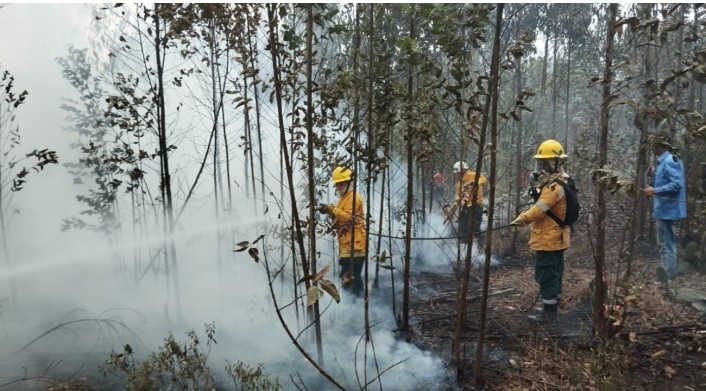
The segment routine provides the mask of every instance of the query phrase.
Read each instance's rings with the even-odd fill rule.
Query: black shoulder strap
[[[557,223],[560,227],[560,228],[564,228],[566,225],[563,220],[558,218],[556,215],[551,212],[551,210],[547,210],[545,213]],[[552,182],[557,183],[563,187],[564,189],[565,194],[566,192],[566,183],[559,179],[560,178],[556,178],[552,180],[551,179],[550,183]],[[566,198],[566,193],[564,197]]]

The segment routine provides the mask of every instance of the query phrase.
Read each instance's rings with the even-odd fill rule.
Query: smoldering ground
[[[215,323],[217,343],[209,349],[209,364],[214,368],[222,368],[226,362],[242,361],[252,366],[262,365],[268,375],[279,379],[285,389],[294,389],[292,378],[307,385],[325,386],[325,381],[293,346],[276,317],[264,267],[244,254],[226,250],[218,256],[213,231],[236,227],[236,237],[248,238],[247,219],[212,227],[199,224],[184,225],[198,228],[179,231],[179,299],[159,265],[143,276],[124,272],[137,266],[116,260],[115,251],[132,251],[157,244],[165,238],[123,244],[125,248],[113,249],[103,241],[74,234],[45,240],[44,250],[34,260],[18,259],[12,275],[3,272],[4,277],[16,278],[19,289],[14,304],[5,304],[2,316],[2,363],[0,378],[2,384],[24,378],[73,376],[77,374],[95,374],[112,349],[119,353],[125,344],[132,346],[139,361],[158,349],[167,334],[172,333],[177,341],[186,341],[186,331],[193,330],[203,337],[205,323]],[[365,343],[363,303],[344,296],[342,303],[336,303],[326,296],[321,301],[324,368],[351,390],[374,380],[370,387],[389,389],[425,389],[448,377],[441,359],[395,338],[395,325],[389,303],[371,303],[370,318],[372,342]],[[292,301],[288,279],[275,279],[276,303],[283,308]],[[304,310],[298,318],[291,307],[282,311],[288,325],[297,334],[306,324]],[[316,346],[306,331],[299,338],[303,346],[315,357]],[[327,247],[328,241],[321,241],[322,258],[335,260],[333,249]],[[380,284],[389,286],[386,275],[381,275]],[[265,254],[280,254],[275,247]],[[372,263],[368,274],[373,275],[374,267]]]

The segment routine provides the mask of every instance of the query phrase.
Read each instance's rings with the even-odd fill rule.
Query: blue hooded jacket
[[[684,171],[683,165],[680,159],[666,150],[663,154],[658,157],[655,175],[652,181],[652,185],[655,189],[655,194],[653,204],[653,218],[660,220],[678,220],[686,217],[686,193]]]

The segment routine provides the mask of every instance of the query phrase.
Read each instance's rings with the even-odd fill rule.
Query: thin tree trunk
[[[518,110],[519,119],[516,123],[517,130],[515,146],[516,146],[515,155],[515,167],[516,175],[515,179],[516,183],[515,188],[516,195],[515,193],[514,203],[515,207],[520,206],[522,173],[523,161],[522,156],[523,134],[522,110]],[[516,63],[515,72],[515,97],[522,93],[522,55],[518,54],[515,58]],[[511,247],[512,251],[514,252],[516,248],[518,237],[518,230],[513,230],[512,234]]]
[[[596,243],[594,289],[593,326],[595,334],[605,338],[604,293],[605,240],[606,199],[607,187],[605,182],[599,182],[598,187],[597,218],[596,227]],[[613,46],[615,34],[615,23],[617,15],[617,3],[610,3],[607,25],[605,59],[605,67],[603,77],[603,89],[600,122],[599,155],[599,167],[604,167],[607,162],[609,126],[610,114],[608,104],[611,91],[610,85],[613,75],[612,71],[613,51]]]
[[[405,227],[405,245],[403,272],[403,294],[402,325],[401,329],[409,333],[410,289],[411,242],[412,229],[413,209],[414,174],[413,170],[414,166],[413,145],[413,125],[408,122],[407,129],[406,151],[407,163],[406,215],[407,223]],[[407,102],[410,107],[414,104],[414,70],[413,63],[410,57],[407,79]],[[410,39],[416,40],[416,7],[412,5],[410,20]],[[408,115],[407,121],[411,120]]]
[[[375,41],[374,18],[374,4],[370,4],[368,10],[368,21],[369,25],[368,38],[368,64],[367,87],[367,135],[367,158],[366,173],[368,177],[366,183],[366,216],[371,216],[372,202],[372,176],[373,168],[371,163],[375,149],[374,95],[373,86],[374,75],[373,71],[375,51],[374,45]],[[369,246],[366,246],[364,273],[365,286],[364,299],[365,329],[367,341],[371,341],[369,307],[369,289],[368,282],[369,278],[367,261],[370,257],[369,252]],[[370,232],[370,219],[366,217],[366,233]]]
[[[548,57],[549,43],[550,39],[549,38],[549,34],[545,34],[544,47],[544,52],[542,64],[542,73],[540,89],[540,95],[542,98],[545,97],[546,91],[546,85],[548,69]]]
[[[260,109],[260,96],[258,88],[253,88],[253,92],[255,112],[255,124],[257,133],[258,145],[259,166],[260,170],[260,182],[263,211],[266,207],[265,199],[264,195],[266,194],[265,190],[264,169],[264,160],[262,145],[261,116]],[[246,13],[246,17],[248,29],[247,40],[248,47],[250,51],[250,66],[252,70],[256,70],[257,47],[252,35],[253,28],[250,13]],[[252,11],[258,11],[259,13],[260,8],[259,7]]]
[[[243,98],[245,103],[243,104],[244,124],[244,141],[246,149],[246,156],[244,160],[244,169],[245,179],[244,183],[246,199],[250,199],[250,189],[251,185],[253,190],[252,200],[256,215],[258,213],[257,200],[257,195],[255,189],[254,166],[253,149],[251,120],[249,113],[250,111],[248,103],[248,90],[249,86],[246,78],[243,78]]]
[[[155,19],[155,44],[157,68],[158,88],[158,123],[160,156],[161,160],[162,184],[165,206],[165,214],[166,226],[168,237],[169,255],[174,286],[174,296],[176,305],[177,317],[181,322],[182,314],[178,271],[177,264],[176,246],[174,239],[174,225],[173,204],[171,184],[171,177],[169,165],[166,125],[166,106],[164,92],[164,84],[163,80],[164,74],[163,56],[165,55],[162,51],[160,18],[159,17],[159,4],[155,4],[154,21]]]
[[[296,199],[294,191],[295,187],[292,168],[286,135],[286,129],[284,123],[283,100],[280,76],[279,53],[278,39],[276,30],[278,25],[277,8],[277,4],[267,4],[269,39],[269,44],[271,53],[274,84],[278,123],[280,132],[280,143],[281,149],[288,187],[293,219],[293,229],[296,242],[298,245],[301,259],[302,269],[305,277],[309,276],[309,266],[306,255],[306,247],[304,243],[303,235],[300,220],[295,217],[299,215]],[[314,308],[309,307],[309,319],[313,322],[319,322],[319,314],[314,312]],[[305,282],[307,290],[311,285],[310,280],[306,277]],[[317,344],[321,344],[320,335],[316,335]],[[320,354],[318,358],[321,363],[323,362],[323,355]],[[318,352],[321,353],[321,347],[317,347]]]
[[[219,123],[219,112],[222,106],[218,103],[219,97],[222,101],[222,97],[218,95],[220,83],[217,83],[216,70],[216,64],[218,60],[216,53],[216,37],[215,22],[212,18],[209,22],[211,34],[211,38],[209,43],[210,49],[211,84],[213,124],[213,174],[214,196],[214,208],[217,225],[215,234],[217,253],[218,280],[221,302],[221,306],[224,307],[223,286],[223,275],[222,268],[223,262],[221,248],[220,222],[221,220],[221,200],[218,196],[222,196],[222,178],[220,170],[219,145],[218,131]]]
[[[571,62],[571,39],[570,35],[567,39],[567,67],[566,76],[565,95],[566,99],[565,104],[565,121],[564,138],[564,142],[563,147],[570,150],[569,145],[569,141],[568,134],[569,136],[570,116],[569,108],[570,104],[570,84]]]
[[[473,383],[474,388],[480,384],[483,359],[483,350],[486,325],[488,292],[491,261],[492,235],[495,198],[495,186],[489,186],[488,230],[485,245],[485,260],[484,264],[479,325],[478,340],[474,362]],[[491,145],[497,145],[498,128],[497,123],[497,115],[499,94],[498,90],[499,78],[500,39],[504,4],[497,4],[493,51],[491,62],[489,86],[491,105],[490,111]],[[490,148],[491,158],[490,176],[489,180],[491,184],[495,182],[497,174],[497,152],[496,148]],[[481,145],[485,145],[485,130],[481,137]],[[488,121],[484,120],[484,130]],[[486,113],[488,112],[486,102]]]
[[[558,34],[559,33],[555,32],[553,42],[553,59],[552,82],[552,107],[551,124],[549,128],[554,132],[556,128],[557,104],[558,86],[557,87],[558,73]],[[544,134],[545,138],[551,135]],[[555,135],[550,137],[556,137]]]
[[[314,276],[317,272],[317,263],[315,259],[316,249],[315,204],[314,159],[314,146],[312,142],[307,142],[307,164],[309,208],[309,222],[307,225],[309,244],[310,274]],[[307,4],[306,61],[306,95],[307,103],[306,118],[307,136],[308,140],[314,140],[313,123],[313,77],[312,73],[313,57],[313,4]],[[323,348],[321,328],[321,324],[318,317],[319,311],[319,300],[314,303],[314,314],[316,314],[315,325],[315,332],[319,362],[323,364]]]

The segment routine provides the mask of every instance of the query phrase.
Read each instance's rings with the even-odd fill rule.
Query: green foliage
[[[215,342],[215,325],[206,323],[205,327],[206,337],[206,345],[205,350],[198,336],[193,330],[187,333],[188,341],[184,343],[179,342],[170,334],[165,338],[162,346],[142,360],[136,359],[136,353],[130,345],[125,345],[120,353],[112,351],[104,364],[100,368],[104,375],[124,375],[126,384],[124,389],[129,391],[158,390],[180,390],[184,391],[211,390],[216,389],[214,374],[207,364],[210,348]],[[258,390],[275,391],[282,390],[277,380],[273,381],[268,378],[260,365],[256,368],[252,368],[241,362],[225,366],[226,374],[231,378],[234,387],[229,389],[254,391]]]
[[[280,391],[282,388],[277,380],[273,381],[269,379],[262,369],[262,365],[253,368],[241,362],[234,364],[230,364],[226,366],[226,372],[232,379],[235,390],[250,391]]]
[[[66,163],[69,173],[74,175],[74,184],[90,183],[95,185],[85,194],[78,194],[77,200],[88,207],[81,213],[83,217],[69,217],[63,221],[62,230],[75,229],[88,229],[108,235],[114,232],[119,226],[115,209],[118,193],[123,184],[127,184],[127,191],[131,191],[139,185],[143,173],[136,165],[146,153],[138,157],[128,141],[121,141],[122,135],[113,131],[112,125],[117,124],[123,129],[120,121],[116,122],[104,115],[103,85],[95,74],[94,65],[87,54],[87,49],[80,49],[69,47],[67,56],[56,60],[61,67],[63,76],[79,93],[78,100],[67,99],[61,108],[68,113],[67,122],[70,124],[68,130],[78,134],[78,140],[71,145],[81,153],[76,161]]]
[[[596,387],[600,390],[615,389],[621,382],[628,370],[635,360],[629,345],[621,340],[610,340],[606,343],[597,345],[591,352],[591,357],[589,363],[591,378],[595,383]]]
[[[215,328],[213,324],[207,324],[205,328],[207,336],[207,351],[204,350],[197,335],[193,330],[187,333],[189,341],[181,344],[170,334],[164,339],[164,343],[157,352],[152,353],[145,359],[139,362],[135,357],[135,353],[131,345],[125,345],[121,354],[111,350],[109,357],[101,368],[104,375],[113,374],[126,374],[126,390],[166,390],[170,389],[185,390],[204,390],[213,388],[214,380],[210,369],[207,365],[208,348],[217,341],[214,338]]]
[[[25,103],[29,93],[25,90],[18,94],[15,88],[15,77],[7,70],[0,69],[2,76],[0,80],[0,231],[4,236],[7,222],[5,214],[9,209],[10,197],[2,195],[9,189],[14,192],[22,190],[30,173],[42,171],[47,164],[58,164],[58,157],[54,151],[47,148],[40,150],[36,149],[28,153],[23,153],[18,150],[21,144],[21,138],[20,129],[16,122],[16,110]],[[22,166],[21,163],[32,157],[37,158],[36,162],[28,166]]]

